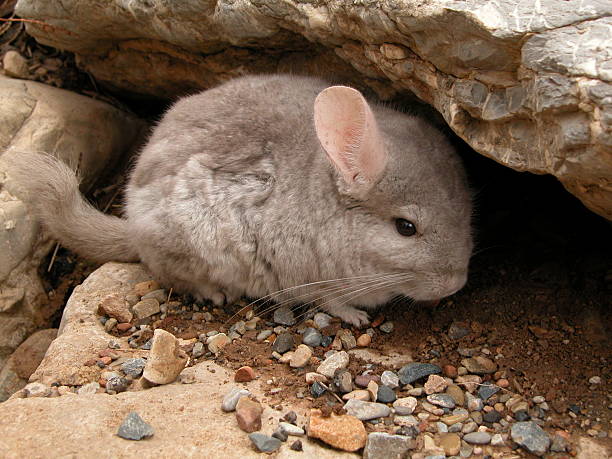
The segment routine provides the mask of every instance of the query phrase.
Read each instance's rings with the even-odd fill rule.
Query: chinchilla
[[[367,101],[358,90],[343,86],[331,86],[321,79],[283,75],[246,76],[177,101],[155,128],[133,167],[125,196],[125,218],[102,214],[82,198],[74,171],[51,156],[32,153],[17,155],[10,173],[31,195],[37,215],[55,238],[83,256],[96,261],[141,261],[164,286],[221,304],[243,296],[272,299],[278,304],[306,304],[320,308],[358,327],[369,321],[365,309],[381,305],[400,295],[419,301],[437,300],[457,292],[465,284],[472,247],[471,224],[471,196],[461,162],[446,137],[425,120]]]

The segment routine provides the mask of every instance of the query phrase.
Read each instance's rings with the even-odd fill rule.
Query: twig
[[[346,403],[335,393],[330,390],[330,388],[323,383],[319,381],[319,384],[338,400],[338,401],[342,404]]]
[[[60,247],[60,243],[58,242],[55,247],[52,257],[48,266],[47,272],[50,272],[51,270],[57,255],[58,251]]]
[[[166,303],[169,303],[170,301],[171,296],[173,292],[173,288],[171,287],[169,291],[169,292]]]

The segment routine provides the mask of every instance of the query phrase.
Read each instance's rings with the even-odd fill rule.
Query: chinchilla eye
[[[412,222],[402,218],[396,218],[395,221],[396,229],[400,235],[408,237],[412,236],[416,234],[416,226]]]

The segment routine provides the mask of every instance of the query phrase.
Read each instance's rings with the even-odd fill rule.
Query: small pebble
[[[428,378],[424,385],[425,393],[429,395],[442,392],[448,387],[448,383],[444,377],[435,374],[431,374]]]
[[[413,397],[403,397],[405,398],[400,398],[393,402],[393,406],[395,411],[398,415],[409,415],[413,413],[418,403],[417,399]]]
[[[327,381],[327,377],[318,373],[314,372],[309,372],[305,374],[305,379],[306,383],[311,384],[315,382],[316,381],[321,382],[325,382]]]
[[[315,347],[320,346],[323,338],[322,334],[316,329],[308,326],[304,332],[302,340],[304,344],[308,346]]]
[[[443,408],[447,408],[452,409],[455,407],[455,403],[453,399],[450,395],[446,394],[433,394],[427,396],[427,401],[432,404]]]
[[[235,411],[238,424],[241,429],[246,432],[249,433],[257,431],[261,429],[261,416],[263,412],[263,408],[260,403],[247,397],[240,397],[237,403]]]
[[[139,377],[142,373],[146,364],[146,360],[143,358],[130,358],[124,362],[121,366],[121,370],[125,374],[134,378]]]
[[[312,349],[308,346],[304,344],[300,344],[296,349],[289,363],[291,368],[301,368],[305,366],[309,362],[311,357],[312,357],[313,353]]]
[[[290,445],[290,449],[296,451],[303,451],[303,449],[302,442],[299,440],[297,440]]]
[[[390,403],[395,402],[397,398],[395,393],[392,389],[387,386],[382,385],[378,388],[378,392],[376,401],[380,402],[381,403]]]
[[[125,439],[138,441],[151,436],[155,433],[153,427],[144,421],[137,413],[132,411],[127,416],[119,427],[117,433],[118,436]]]
[[[487,383],[483,383],[485,384],[480,385],[478,391],[478,395],[482,400],[486,402],[490,397],[500,391],[501,389],[500,387],[493,384]]]
[[[136,319],[143,319],[151,316],[160,312],[160,305],[159,301],[154,298],[149,298],[140,301],[135,305],[133,306],[132,311]]]
[[[481,432],[480,431],[469,433],[464,435],[463,440],[467,442],[467,443],[480,445],[489,444],[491,440],[491,435],[487,432]]]
[[[597,385],[602,383],[600,382],[602,381],[600,376],[594,376],[588,379],[589,384]]]
[[[256,340],[259,341],[263,341],[267,338],[273,333],[272,330],[263,330],[257,335]]]
[[[356,400],[369,401],[370,399],[370,393],[366,390],[355,390],[350,392],[343,395],[342,398],[343,400],[358,399]]]
[[[117,376],[118,377],[113,377],[108,379],[106,383],[106,392],[112,391],[118,393],[126,391],[130,383],[126,378],[121,377]]]
[[[26,385],[23,390],[25,391],[26,397],[31,398],[37,398],[48,397],[51,393],[50,388],[44,384],[38,382],[34,382]]]
[[[315,325],[319,330],[328,327],[331,323],[332,317],[329,315],[324,313],[318,312],[320,313],[316,313],[313,319]]]
[[[234,376],[234,381],[237,382],[248,382],[254,380],[256,377],[255,371],[249,366],[244,366],[239,368],[236,372]]]
[[[380,330],[387,334],[392,332],[394,327],[394,326],[393,322],[389,321],[386,322],[380,325],[379,330]]]
[[[357,346],[362,347],[368,347],[371,343],[372,339],[370,335],[366,333],[359,336],[356,341]]]
[[[399,377],[395,372],[386,370],[388,371],[383,372],[380,378],[382,385],[386,386],[392,389],[399,387]]]
[[[362,375],[357,375],[355,378],[355,384],[359,387],[363,387],[363,388],[367,387],[370,382],[373,381],[377,383],[381,382],[381,378],[377,375],[369,374],[360,374]]]
[[[401,384],[411,384],[416,381],[432,374],[438,374],[442,371],[439,366],[427,363],[418,363],[414,362],[408,364],[400,369],[398,372]]]
[[[326,388],[320,383],[316,380],[310,387],[310,391],[313,397],[317,398],[324,394],[326,392]]]
[[[286,422],[292,424],[296,425],[297,417],[297,415],[295,411],[289,411],[284,415],[282,419]]]
[[[231,342],[228,336],[223,333],[217,333],[207,339],[207,342],[209,351],[216,355],[221,351],[221,349]]]
[[[288,438],[288,434],[285,432],[284,432],[280,427],[276,429],[271,436],[281,441],[282,442],[286,442]]]
[[[319,373],[324,375],[329,378],[333,378],[335,371],[339,369],[346,368],[349,363],[349,355],[344,351],[340,351],[326,358],[319,366],[316,371]]]
[[[518,422],[512,425],[511,430],[511,437],[513,441],[533,454],[540,456],[544,455],[547,451],[550,445],[550,438],[544,430],[533,421],[527,422]]]
[[[284,332],[279,334],[275,340],[272,346],[272,350],[283,354],[293,348],[295,344],[295,340],[291,332]]]
[[[497,369],[497,364],[485,357],[479,356],[475,356],[461,361],[462,365],[467,368],[470,373],[481,375],[494,373]]]
[[[286,422],[280,422],[279,425],[281,429],[282,430],[286,433],[291,436],[303,436],[306,432],[301,428],[293,424]]]
[[[350,372],[346,369],[340,369],[335,372],[334,378],[334,385],[338,390],[339,392],[343,393],[347,393],[351,392],[353,387],[352,376]]]
[[[415,448],[415,441],[412,439],[402,435],[394,435],[382,432],[373,432],[368,435],[366,445],[363,452],[363,459],[397,458],[408,457],[409,451]]]
[[[258,432],[254,432],[249,434],[249,438],[253,444],[260,452],[269,453],[273,452],[280,448],[281,442],[279,439],[272,437],[266,435]]]
[[[503,446],[505,443],[502,435],[500,434],[494,434],[491,439],[491,445],[496,446]]]
[[[501,420],[502,416],[497,410],[493,410],[483,415],[483,421],[490,424],[498,422]]]
[[[238,402],[241,397],[247,396],[251,395],[249,391],[243,388],[238,387],[234,387],[227,393],[223,399],[221,407],[224,412],[230,412],[234,411]]]
[[[346,401],[344,408],[349,415],[353,416],[362,421],[374,419],[388,416],[391,412],[390,408],[384,404],[371,402],[367,402],[354,399]]]
[[[104,327],[105,331],[108,332],[112,331],[118,323],[118,321],[114,318],[110,318],[105,322]]]
[[[347,415],[336,415],[332,413],[331,416],[324,416],[319,409],[311,409],[307,432],[309,437],[317,438],[335,448],[351,452],[356,451],[362,448],[366,445],[367,435],[365,428],[362,422],[353,416]]]

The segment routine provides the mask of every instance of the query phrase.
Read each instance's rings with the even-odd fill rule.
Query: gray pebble
[[[501,420],[502,416],[497,410],[493,410],[489,412],[488,412],[483,415],[483,421],[490,424],[498,422]]]
[[[264,330],[259,333],[256,338],[257,341],[263,341],[271,335],[272,335],[273,331],[268,329],[269,330]]]
[[[273,316],[273,321],[278,324],[289,326],[295,325],[296,321],[293,312],[290,307],[282,307],[275,310]]]
[[[345,369],[340,369],[335,372],[334,377],[334,384],[337,389],[342,393],[347,393],[352,391],[353,387],[353,380],[352,375],[349,370]]]
[[[239,335],[243,335],[246,331],[246,327],[245,322],[241,320],[232,325],[229,330],[229,333],[235,332],[239,334]]]
[[[288,332],[286,332],[279,335],[275,340],[272,346],[273,351],[279,352],[281,354],[285,353],[294,347],[295,343],[293,335]]]
[[[385,333],[391,333],[393,330],[394,326],[393,322],[389,321],[385,322],[379,326],[379,329]]]
[[[194,345],[192,351],[192,357],[197,358],[203,355],[205,351],[205,348],[203,343],[198,341]]]
[[[241,397],[250,395],[250,391],[239,387],[234,387],[227,393],[223,399],[221,407],[224,412],[230,412],[234,411],[238,402]]]
[[[288,438],[288,434],[281,429],[283,428],[278,427],[271,436],[281,441],[282,442],[286,442]]]
[[[381,383],[382,385],[387,386],[392,389],[399,387],[399,377],[395,372],[387,370],[382,373],[381,378]]]
[[[401,435],[396,435],[380,432],[373,432],[368,435],[366,445],[363,452],[363,459],[395,458],[407,457],[408,451],[414,448],[414,442],[411,438]]]
[[[153,298],[157,300],[160,304],[165,302],[168,298],[167,292],[163,289],[159,289],[150,292],[141,297],[142,300]]]
[[[320,313],[315,314],[314,318],[313,319],[316,326],[319,329],[325,328],[331,324],[332,317],[327,314],[318,312]]]
[[[547,451],[550,445],[550,439],[547,433],[533,421],[529,421],[527,422],[518,422],[511,426],[511,436],[512,440],[533,454],[540,456],[544,455]]]
[[[273,452],[280,448],[281,442],[279,439],[268,436],[258,432],[253,433],[249,434],[249,438],[256,447],[260,452]]]
[[[130,383],[126,378],[121,377],[117,376],[118,377],[113,377],[108,379],[106,383],[106,388],[105,388],[107,392],[112,391],[118,393],[126,391]]]
[[[450,395],[446,394],[433,394],[428,396],[427,397],[427,401],[432,404],[439,406],[443,408],[447,408],[451,409],[455,408],[455,403],[453,399]]]
[[[324,375],[329,378],[333,378],[336,370],[346,368],[349,363],[349,355],[344,351],[340,351],[326,357],[324,361],[317,367],[316,372]]]
[[[313,347],[321,346],[321,342],[323,337],[319,331],[311,327],[305,329],[302,342],[307,345]]]
[[[135,412],[130,412],[119,427],[117,434],[119,437],[130,440],[140,440],[152,436],[154,433],[154,429],[148,424]]]
[[[423,378],[432,374],[438,374],[442,372],[441,368],[439,366],[427,363],[420,363],[412,362],[401,368],[398,373],[401,384],[406,385]]]
[[[80,395],[89,395],[96,394],[100,386],[98,382],[91,382],[82,386],[77,390],[77,394]]]
[[[321,342],[321,346],[324,347],[328,347],[333,342],[333,338],[330,336],[323,336]]]
[[[350,399],[344,406],[344,408],[348,414],[354,416],[363,421],[384,417],[388,416],[391,412],[390,408],[384,404],[371,402],[367,402],[354,399]]]
[[[382,385],[378,387],[377,400],[377,401],[381,403],[390,403],[394,402],[397,398],[395,392],[390,388],[386,386]]]
[[[488,383],[483,383],[483,384],[479,386],[478,392],[478,396],[484,401],[487,401],[490,397],[502,389],[498,386],[494,384]]]
[[[303,436],[305,433],[304,429],[301,428],[293,424],[286,422],[280,422],[279,425],[281,430],[288,434],[288,435],[295,436]]]
[[[142,371],[147,363],[146,359],[140,358],[126,360],[121,366],[121,370],[127,375],[136,378],[142,374]]]
[[[453,322],[450,326],[448,331],[448,335],[451,340],[457,340],[462,338],[466,336],[470,333],[470,329],[465,326],[459,322]]]
[[[321,385],[318,381],[316,381],[310,386],[310,391],[313,397],[317,398],[324,394],[326,392],[326,388]]]
[[[445,433],[449,432],[449,428],[448,427],[445,423],[438,421],[437,423],[436,421],[436,426],[439,433]]]
[[[471,444],[476,444],[480,445],[489,444],[491,440],[491,435],[487,432],[480,432],[475,432],[469,433],[463,436],[463,440]]]

